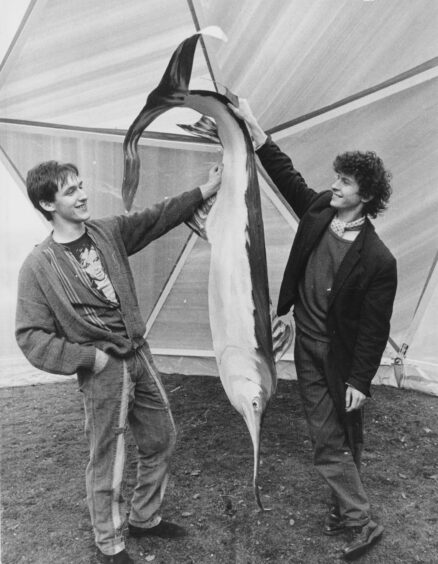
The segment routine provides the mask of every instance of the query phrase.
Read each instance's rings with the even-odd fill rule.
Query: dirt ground
[[[173,459],[172,475],[163,507],[163,516],[188,527],[189,537],[176,541],[127,539],[127,546],[136,563],[175,564],[247,564],[274,563],[327,564],[338,561],[339,550],[346,539],[342,537],[326,538],[321,533],[322,518],[327,508],[328,492],[313,469],[311,451],[295,381],[282,381],[266,415],[262,439],[260,479],[263,503],[272,511],[259,513],[252,493],[252,447],[245,424],[229,403],[217,377],[169,375],[164,377],[179,433],[177,450]],[[82,399],[74,380],[62,383],[0,389],[1,409],[1,497],[2,504],[1,543],[3,564],[96,564],[97,560],[85,497],[84,473],[87,460],[87,447],[84,436]],[[437,398],[416,392],[374,386],[373,397],[366,407],[366,442],[363,478],[373,509],[373,517],[385,525],[385,533],[379,544],[357,561],[363,564],[438,563],[438,458]],[[129,438],[126,493],[128,497],[134,479],[134,446]]]

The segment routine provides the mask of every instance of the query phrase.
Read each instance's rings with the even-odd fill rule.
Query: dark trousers
[[[351,449],[348,443],[344,427],[339,417],[328,388],[326,376],[327,375],[329,343],[318,341],[297,330],[295,345],[295,362],[300,392],[314,450],[314,465],[331,489],[333,501],[338,506],[341,518],[347,526],[362,526],[370,520],[370,509],[368,500],[359,475],[359,456],[354,460]]]

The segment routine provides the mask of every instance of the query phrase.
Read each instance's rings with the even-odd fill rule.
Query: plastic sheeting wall
[[[7,321],[2,319],[2,338],[0,342],[0,357],[11,356],[11,343],[14,343],[14,355],[19,354],[13,339],[16,278],[19,266],[31,249],[32,243],[20,235],[20,229],[11,228],[22,221],[22,208],[27,209],[34,220],[30,227],[36,222],[40,229],[34,232],[33,244],[37,243],[49,233],[50,225],[38,217],[39,213],[30,209],[23,182],[29,168],[42,161],[53,159],[65,162],[73,162],[78,165],[94,218],[124,213],[121,197],[121,185],[123,170],[122,136],[113,136],[115,140],[103,140],[95,136],[61,132],[48,129],[38,132],[9,126],[2,131],[1,141],[2,147],[16,172],[14,186],[8,190],[18,189],[15,209],[2,207],[2,213],[8,213],[2,225],[7,232],[3,238],[4,246],[2,257],[5,261],[2,273],[10,278],[9,286],[11,290],[8,295],[10,310]],[[204,150],[178,149],[154,146],[140,146],[142,165],[138,192],[132,211],[138,210],[186,190],[190,190],[206,180],[209,168],[220,159],[215,148]],[[191,232],[185,225],[178,227],[150,245],[131,259],[141,308],[144,318],[148,318]],[[15,232],[22,242],[21,246],[11,233]],[[11,207],[14,199],[7,200]],[[12,266],[8,270],[9,260]]]
[[[128,127],[150,90],[155,87],[176,45],[199,27],[218,24],[229,38],[228,44],[207,38],[204,49],[197,50],[192,87],[214,89],[213,78],[249,100],[257,116],[318,191],[331,183],[331,163],[336,153],[349,148],[376,149],[394,174],[394,197],[386,216],[376,221],[376,228],[398,259],[400,279],[391,333],[396,345],[410,344],[406,360],[405,386],[425,374],[438,389],[438,326],[435,321],[437,274],[426,285],[437,247],[435,221],[437,209],[438,145],[437,35],[438,3],[427,0],[390,0],[371,2],[344,0],[294,0],[276,3],[276,10],[262,0],[223,1],[131,0],[127,3],[79,0],[38,0],[33,2],[24,26],[0,72],[0,119],[44,121],[86,127]],[[183,226],[133,260],[144,315],[149,315],[176,263],[183,267],[174,286],[160,311],[155,310],[149,338],[158,346],[175,333],[174,343],[167,340],[164,346],[176,349],[179,334],[172,325],[190,324],[198,352],[208,347],[205,304],[195,306],[191,295],[198,281],[205,288],[208,248],[197,242],[183,265],[179,258],[189,233]],[[97,190],[91,197],[96,216],[120,210],[121,136],[98,136],[84,132],[67,134],[54,128],[44,131],[37,125],[22,128],[1,123],[1,146],[8,149],[14,164],[22,173],[36,161],[57,156],[78,162],[88,184]],[[143,174],[160,192],[144,192],[144,198],[165,195],[166,180],[199,182],[200,169],[215,157],[199,148],[172,151],[168,146],[151,143],[143,153]],[[291,223],[263,198],[272,298],[275,304],[278,285],[293,230]],[[153,124],[154,131],[178,130],[167,115]],[[368,91],[377,92],[373,103],[363,99]],[[346,106],[350,96],[359,102],[355,109]],[[311,119],[314,111],[322,118],[315,126]],[[339,108],[335,116],[329,108]]]
[[[333,177],[331,165],[336,154],[345,150],[375,150],[393,174],[393,194],[387,211],[374,222],[379,234],[398,260],[399,283],[392,321],[391,335],[401,345],[410,324],[437,250],[438,237],[436,225],[438,214],[438,144],[437,140],[438,88],[438,78],[395,95],[386,98],[295,134],[291,132],[279,141],[281,148],[292,157],[295,165],[311,186],[318,189],[330,187]]]

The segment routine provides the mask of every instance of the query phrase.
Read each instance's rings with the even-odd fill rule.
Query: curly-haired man
[[[381,536],[384,527],[371,520],[369,503],[359,473],[362,444],[362,409],[370,390],[370,384],[377,370],[389,336],[390,321],[397,284],[396,260],[377,235],[369,219],[384,210],[391,194],[390,177],[376,153],[355,151],[341,154],[333,161],[336,177],[330,190],[319,192],[310,189],[291,161],[263,131],[245,100],[239,100],[239,108],[229,105],[235,114],[246,121],[262,164],[281,193],[300,219],[299,225],[285,270],[279,296],[278,315],[285,315],[293,306],[296,327],[295,362],[299,386],[314,450],[314,464],[331,489],[331,507],[324,520],[323,531],[327,536],[348,533],[349,539],[341,553],[345,559],[353,559],[366,550]]]

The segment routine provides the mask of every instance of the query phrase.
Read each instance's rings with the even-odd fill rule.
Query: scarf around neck
[[[355,221],[349,222],[344,222],[339,219],[335,216],[331,222],[330,227],[334,233],[341,237],[342,237],[345,231],[354,230],[360,230],[365,222],[365,215]]]

